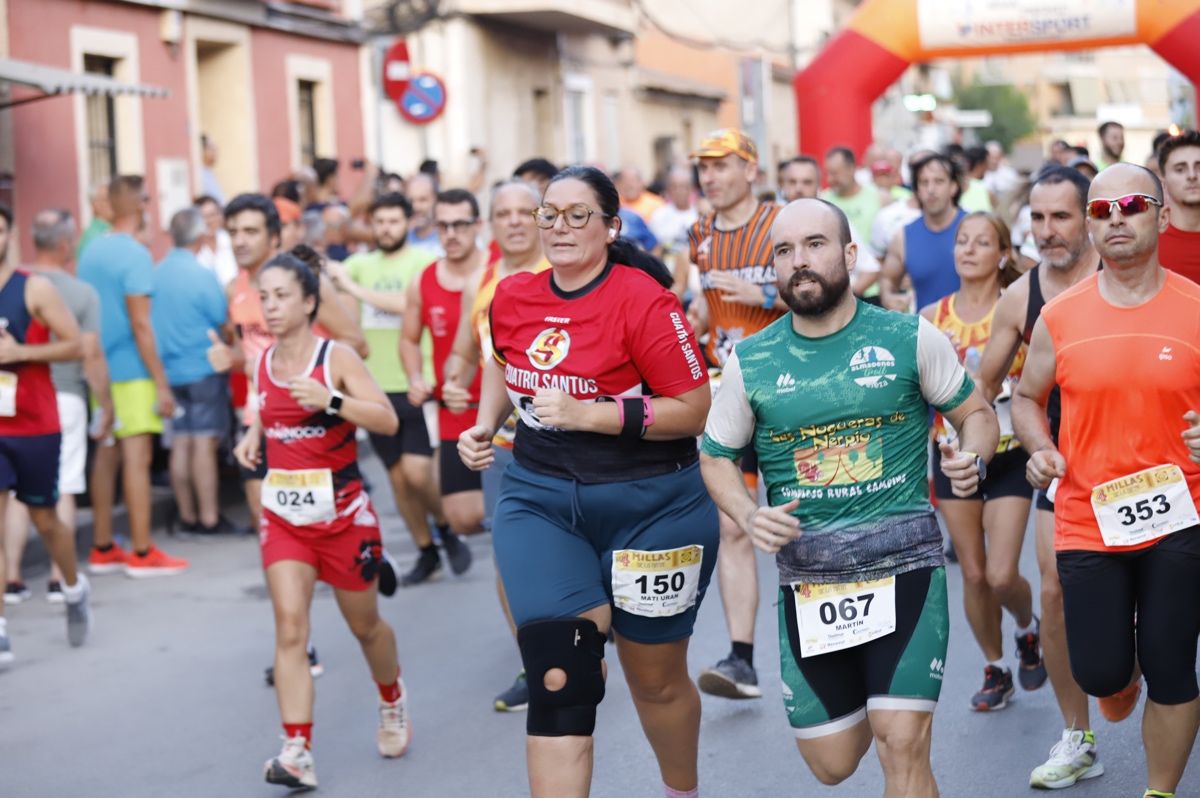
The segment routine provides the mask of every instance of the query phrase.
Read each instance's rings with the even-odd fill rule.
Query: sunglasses
[[[1119,209],[1122,216],[1127,217],[1140,214],[1148,210],[1152,206],[1162,207],[1163,202],[1151,196],[1144,194],[1132,194],[1112,199],[1103,198],[1091,200],[1087,204],[1087,214],[1091,219],[1102,220],[1110,218],[1115,208]]]

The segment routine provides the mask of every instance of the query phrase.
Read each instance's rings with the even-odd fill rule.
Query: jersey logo
[[[895,358],[889,350],[879,346],[866,346],[859,350],[852,356],[849,366],[855,382],[862,387],[871,388],[881,388],[886,386],[896,379],[895,367],[896,363]]]
[[[1158,356],[1159,361],[1169,361],[1173,360],[1172,347],[1168,346],[1164,346]]]
[[[796,383],[794,377],[789,373],[781,373],[776,381],[777,389],[777,394],[796,392]]]
[[[536,337],[526,352],[531,364],[536,368],[543,371],[550,370],[564,361],[568,354],[571,342],[569,333],[562,328],[552,327],[543,330]]]

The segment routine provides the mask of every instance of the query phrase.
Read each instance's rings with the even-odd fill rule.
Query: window
[[[317,156],[317,142],[316,99],[317,85],[315,81],[299,80],[297,96],[298,108],[299,136],[301,162],[305,165],[312,166]]]
[[[87,95],[85,102],[88,176],[89,185],[94,186],[107,181],[117,174],[117,149],[114,98],[107,94]],[[117,60],[97,55],[84,54],[84,72],[114,77]]]
[[[585,106],[586,94],[578,90],[568,90],[566,96],[567,100],[568,156],[569,163],[582,163],[587,160],[586,155]]]

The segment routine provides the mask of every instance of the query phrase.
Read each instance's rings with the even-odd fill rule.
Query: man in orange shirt
[[[648,225],[654,212],[665,205],[665,201],[662,197],[647,190],[645,182],[639,170],[635,167],[628,166],[623,168],[614,175],[614,182],[619,191],[622,207],[632,211],[642,218]]]
[[[1200,618],[1200,420],[1200,286],[1162,267],[1158,255],[1159,236],[1169,222],[1160,181],[1148,170],[1132,164],[1116,164],[1095,178],[1088,193],[1088,232],[1103,261],[1103,270],[1073,286],[1044,308],[1035,327],[1024,371],[1012,403],[1014,426],[1023,446],[1032,453],[1027,469],[1030,482],[1043,490],[1057,478],[1055,546],[1072,672],[1084,691],[1132,713],[1140,690],[1138,670],[1146,677],[1148,698],[1142,727],[1149,782],[1145,797],[1171,798],[1185,769],[1200,722],[1200,697],[1195,670]],[[1057,382],[1063,398],[1059,447],[1051,440],[1045,408],[1049,392]]]

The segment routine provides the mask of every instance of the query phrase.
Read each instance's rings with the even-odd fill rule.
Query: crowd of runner
[[[613,642],[668,798],[697,796],[701,692],[733,700],[761,698],[754,656],[760,588],[755,549],[775,555],[783,704],[801,756],[822,784],[848,779],[874,742],[889,796],[937,796],[930,741],[949,648],[948,559],[961,569],[963,611],[981,653],[982,687],[960,702],[979,712],[1003,710],[1016,691],[1052,686],[1063,727],[1044,730],[1050,757],[1031,766],[1030,786],[1055,790],[1104,775],[1089,700],[1112,722],[1129,716],[1146,690],[1143,731],[1149,798],[1174,797],[1200,724],[1195,666],[1200,607],[1200,132],[1159,137],[1145,166],[1123,162],[1123,129],[1104,124],[1101,159],[1056,141],[1045,164],[1020,176],[997,145],[907,153],[873,144],[861,160],[845,146],[778,164],[778,189],[764,188],[756,144],[739,130],[716,130],[649,187],[639,172],[526,160],[493,187],[444,188],[434,167],[405,178],[369,170],[353,197],[340,198],[337,163],[326,158],[263,193],[221,198],[218,185],[168,221],[172,250],[154,264],[142,178],[122,175],[92,192],[92,222],[80,235],[70,213],[50,208],[25,221],[0,206],[0,558],[7,585],[0,611],[0,668],[15,661],[5,610],[31,598],[20,567],[29,527],[38,530],[53,563],[45,598],[65,605],[68,644],[82,646],[91,626],[89,574],[181,575],[190,563],[157,547],[152,537],[151,486],[164,450],[177,533],[207,537],[246,533],[222,514],[221,478],[238,472],[275,616],[275,657],[266,675],[278,698],[284,748],[264,766],[269,783],[315,788],[313,680],[321,671],[308,618],[316,582],[328,583],[379,688],[378,753],[402,757],[412,734],[396,638],[376,599],[473,567],[465,536],[491,531],[498,600],[524,668],[492,702],[497,711],[526,710],[528,781],[534,797],[588,795],[597,709],[606,692],[605,647]],[[361,444],[378,458],[418,556],[405,571],[391,559],[359,461]],[[718,579],[730,653],[692,678],[687,644],[712,577]],[[76,496],[89,497],[94,537],[83,568],[75,558]],[[25,266],[10,262],[8,242],[26,224],[36,249]],[[1018,569],[1031,510],[1038,586]],[[118,485],[127,517],[129,548],[113,538]]]

